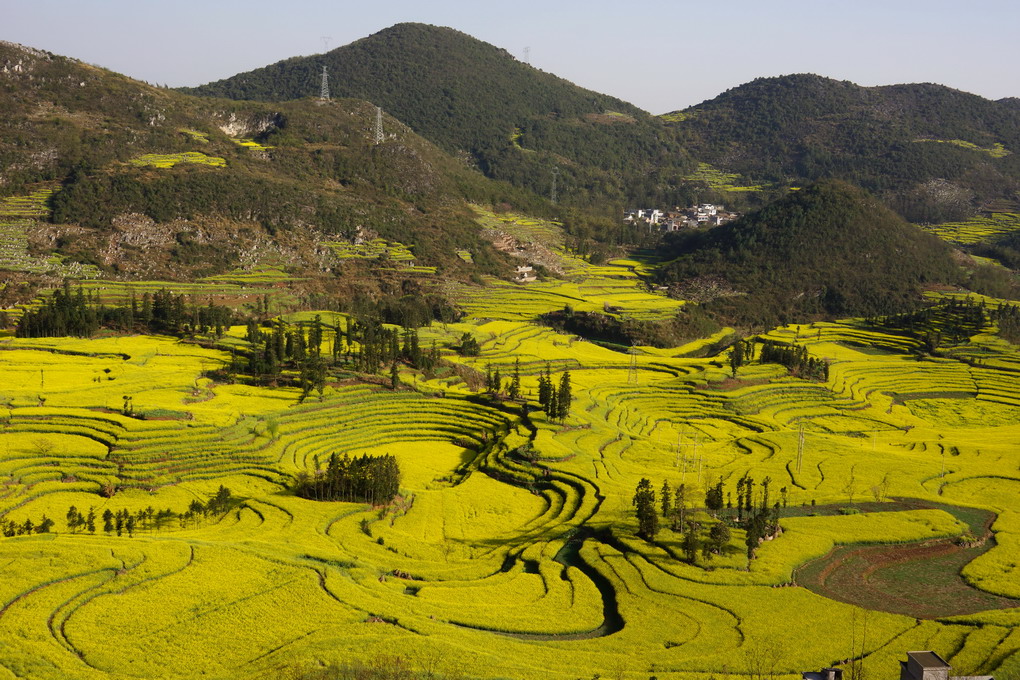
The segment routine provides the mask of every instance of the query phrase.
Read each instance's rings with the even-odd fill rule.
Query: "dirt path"
[[[928,619],[967,614],[988,610],[1020,607],[1020,600],[997,596],[972,587],[959,575],[964,566],[995,545],[988,530],[994,519],[993,513],[987,513],[987,517],[970,516],[972,530],[986,539],[979,545],[972,547],[961,546],[949,539],[902,545],[884,546],[839,546],[824,557],[808,563],[796,571],[795,578],[798,584],[826,597],[871,609]],[[931,504],[944,509],[940,504]]]

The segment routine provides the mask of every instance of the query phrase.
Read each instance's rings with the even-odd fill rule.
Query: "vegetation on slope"
[[[293,58],[186,91],[193,94],[247,100],[282,101],[317,95],[323,66],[328,67],[331,93],[371,101],[449,151],[465,153],[490,177],[507,180],[549,197],[554,167],[559,167],[558,196],[566,204],[588,206],[628,200],[677,200],[678,178],[691,168],[672,128],[630,104],[580,87],[515,59],[508,52],[452,29],[404,22],[323,55]]]
[[[800,316],[863,316],[894,313],[916,306],[924,285],[955,281],[959,275],[945,243],[907,223],[861,189],[833,179],[795,193],[737,221],[714,229],[680,236],[671,243],[676,259],[663,269],[661,283],[686,286],[703,279],[720,279],[730,286],[729,294],[720,296],[707,306],[734,321],[761,326]]]
[[[309,100],[270,105],[197,98],[150,86],[74,60],[2,42],[0,62],[9,66],[0,76],[0,98],[6,114],[0,122],[0,195],[32,195],[42,181],[59,188],[50,199],[53,225],[33,236],[36,247],[95,265],[105,272],[177,278],[221,273],[268,254],[282,260],[296,273],[326,274],[337,265],[320,247],[320,242],[379,236],[409,245],[420,264],[439,266],[463,278],[478,272],[502,274],[509,268],[504,258],[483,239],[467,202],[515,207],[541,213],[549,211],[548,204],[527,192],[486,179],[385,115],[383,141],[377,145],[371,133],[376,108],[366,102],[344,99],[322,104]],[[471,251],[473,263],[456,256],[456,250]],[[145,252],[145,257],[127,257],[131,251]]]
[[[839,178],[856,183],[887,199],[907,220],[937,222],[964,218],[985,202],[1001,199],[1015,200],[1020,178],[1020,109],[932,83],[869,88],[805,73],[779,77],[756,79],[685,111],[683,116],[665,116],[682,133],[691,153],[730,172],[738,172],[760,180],[801,184],[824,178]]]

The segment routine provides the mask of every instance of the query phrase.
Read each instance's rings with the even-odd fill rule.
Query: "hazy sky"
[[[936,82],[994,99],[1020,95],[1020,3],[1015,0],[656,0],[517,0],[508,3],[483,0],[332,0],[202,0],[0,0],[0,39],[27,44],[103,66],[149,82],[173,86],[197,85],[294,56],[323,52],[322,36],[331,36],[331,50],[399,22],[413,21],[453,27],[522,57],[529,46],[532,65],[598,91],[620,97],[656,114],[693,105],[756,77],[806,72],[872,85],[912,82]]]

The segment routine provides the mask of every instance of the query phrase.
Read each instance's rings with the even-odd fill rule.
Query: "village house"
[[[912,651],[907,653],[907,661],[900,661],[900,673],[899,680],[994,680],[993,676],[951,676],[951,666],[941,656],[932,651]],[[844,680],[844,669],[831,667],[821,670],[801,673],[803,680]]]
[[[718,226],[738,218],[739,214],[726,211],[724,206],[706,203],[686,208],[676,207],[671,210],[664,211],[657,209],[631,209],[624,212],[624,222],[640,222],[652,227],[657,227],[663,231],[671,232],[702,227]]]
[[[537,276],[534,272],[533,266],[528,265],[520,265],[515,268],[514,277],[514,281],[522,283],[531,282],[537,280]]]

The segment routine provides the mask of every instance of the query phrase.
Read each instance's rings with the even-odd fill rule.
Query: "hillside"
[[[515,59],[508,52],[452,29],[405,22],[319,56],[297,57],[199,87],[182,89],[191,94],[246,100],[278,101],[302,98],[319,93],[323,65],[329,69],[329,89],[334,95],[370,100],[446,150],[466,157],[491,177],[506,180],[550,196],[553,167],[560,167],[559,196],[563,202],[581,206],[675,195],[677,177],[690,165],[671,128],[627,102],[585,89]]]
[[[962,218],[990,201],[1016,201],[1020,170],[1020,109],[1006,100],[994,101],[939,85],[920,84],[868,87],[808,74],[756,79],[689,109],[664,116],[681,134],[691,154],[728,172],[742,173],[760,182],[783,182],[797,185],[825,178],[840,178],[865,187],[887,201],[912,222],[936,222]]]
[[[383,120],[384,140],[374,144],[375,106],[356,99],[338,99],[323,105],[311,98],[273,105],[198,98],[158,88],[70,59],[4,42],[0,47],[0,105],[5,113],[0,123],[0,192],[6,269],[19,269],[6,254],[15,249],[34,264],[56,257],[98,269],[98,274],[179,280],[226,272],[236,267],[269,262],[295,276],[332,276],[343,269],[344,243],[377,238],[400,244],[405,254],[382,269],[436,268],[461,279],[480,272],[504,274],[509,266],[481,235],[469,203],[507,203],[519,208],[545,210],[544,202],[519,190],[487,180],[386,115]],[[457,251],[473,253],[469,263]],[[22,204],[35,206],[23,215]]]
[[[897,313],[917,305],[923,285],[954,282],[960,277],[947,245],[903,220],[863,190],[832,179],[794,193],[733,223],[678,239],[673,246],[678,257],[663,269],[660,281],[690,296],[709,282],[720,292],[708,307],[735,321],[762,327],[807,316],[845,317]]]

